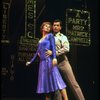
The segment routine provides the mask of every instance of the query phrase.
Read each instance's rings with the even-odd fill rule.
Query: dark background
[[[81,87],[83,92],[86,99],[87,100],[99,100],[99,0],[37,0],[37,8],[36,33],[36,37],[39,38],[41,37],[40,30],[40,26],[43,21],[53,21],[54,19],[58,19],[62,20],[63,24],[63,27],[62,32],[65,33],[65,19],[66,9],[69,8],[73,8],[82,10],[88,10],[90,13],[91,28],[90,32],[91,36],[91,45],[89,46],[79,46],[71,45],[71,49],[69,53],[67,55],[71,64],[77,80]],[[32,97],[32,100],[44,100],[44,95],[39,95],[35,93],[36,91],[37,82],[38,70],[38,63],[32,63],[32,65],[28,69],[25,65],[25,63],[21,63],[17,62],[17,57],[16,59],[17,51],[17,45],[18,47],[17,41],[24,32],[24,4],[25,0],[12,0],[10,11],[9,24],[9,32],[10,44],[2,44],[1,53],[1,66],[7,66],[9,70],[9,65],[11,64],[10,57],[10,55],[15,55],[14,64],[14,79],[12,82],[9,78],[10,74],[6,76],[1,76],[1,80],[2,82],[1,87],[2,91],[2,100],[16,100],[22,98],[21,100],[23,100],[23,98],[29,98],[27,100]],[[75,100],[75,99],[69,87],[67,88],[68,92],[69,100]]]

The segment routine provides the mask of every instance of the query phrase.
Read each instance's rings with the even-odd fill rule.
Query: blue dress
[[[52,59],[55,58],[56,58],[56,52],[55,45],[55,41],[54,37],[52,33],[50,33],[40,42],[39,42],[37,51],[34,56],[31,60],[31,62],[33,62],[39,52],[40,57],[39,70],[38,78],[37,93],[48,93],[53,92],[57,90],[60,90],[66,87],[66,85],[62,79],[61,75],[60,74],[57,66],[53,66],[52,63]],[[52,50],[53,54],[52,52],[52,56],[46,57],[45,53],[46,51],[46,49]]]

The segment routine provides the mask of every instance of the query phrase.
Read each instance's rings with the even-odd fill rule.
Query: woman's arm
[[[37,57],[39,50],[39,45],[38,48],[36,52],[31,60],[26,62],[26,66],[30,65],[35,59]]]
[[[53,35],[52,33],[50,37],[51,48],[53,61],[52,60],[53,66],[57,64],[56,53],[55,40],[54,36]]]

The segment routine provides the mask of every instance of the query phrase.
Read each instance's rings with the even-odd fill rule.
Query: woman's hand
[[[55,57],[52,61],[53,66],[57,65],[57,59]]]
[[[29,66],[30,64],[30,62],[26,62],[26,66]]]

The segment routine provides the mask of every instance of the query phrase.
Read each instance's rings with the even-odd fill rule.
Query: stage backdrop
[[[2,85],[2,96],[28,96],[35,91],[36,91],[37,78],[38,70],[38,58],[37,58],[32,66],[34,66],[29,68],[25,66],[26,61],[29,61],[34,55],[37,49],[37,45],[39,38],[36,37],[38,37],[36,34],[36,10],[37,8],[37,15],[39,15],[40,8],[42,8],[43,8],[44,2],[40,4],[39,9],[38,6],[36,9],[36,4],[36,0],[3,0],[2,3],[2,25],[2,36],[1,41],[2,45],[1,56],[2,63],[1,64]],[[38,4],[38,1],[37,2]]]
[[[86,98],[86,100],[98,100],[99,93],[98,92],[98,73],[99,75],[98,68],[99,70],[98,63],[98,33],[99,35],[98,26],[98,3],[99,5],[98,0],[2,0],[2,24],[1,45],[1,81],[2,97],[12,97],[16,98],[21,97],[31,97],[36,96],[37,98],[39,97],[36,93],[37,82],[38,74],[38,70],[39,58],[37,57],[34,63],[31,64],[29,68],[25,66],[26,61],[30,60],[34,55],[37,49],[37,45],[38,41],[41,36],[40,30],[40,26],[43,21],[53,21],[54,19],[58,19],[62,20],[63,23],[61,32],[68,36],[68,38],[70,42],[70,51],[67,55],[71,64],[76,77],[78,82],[80,85]],[[74,97],[68,86],[67,91],[68,89],[69,100],[73,100]]]

